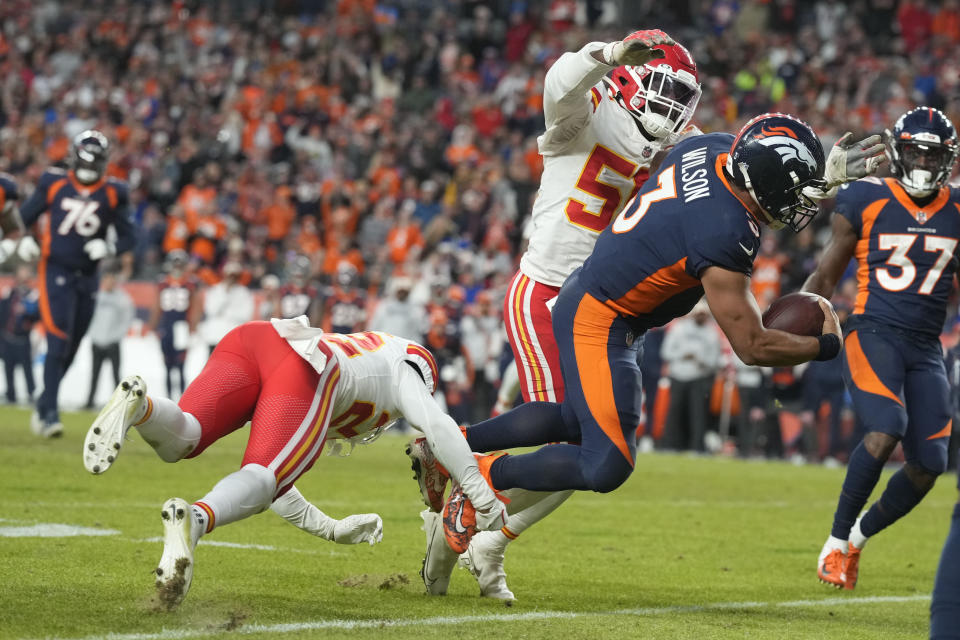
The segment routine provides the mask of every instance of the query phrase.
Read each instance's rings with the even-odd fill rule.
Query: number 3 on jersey
[[[878,238],[878,246],[880,250],[893,250],[885,263],[899,270],[899,275],[894,275],[886,268],[877,268],[876,273],[877,282],[885,289],[891,291],[901,291],[908,288],[916,279],[918,270],[913,261],[908,257],[908,253],[918,238],[916,234],[880,234]],[[952,258],[958,242],[956,239],[938,236],[924,235],[923,251],[940,254],[927,272],[917,292],[927,296],[932,293],[944,270]]]
[[[633,181],[633,187],[627,200],[633,197],[649,176],[645,169],[637,170],[639,166],[597,143],[586,161],[576,184],[577,189],[602,201],[599,212],[590,211],[586,204],[572,197],[568,200],[565,210],[566,216],[571,223],[599,233],[607,227],[614,214],[618,211],[623,200],[622,192],[617,186],[603,180],[602,177],[609,179],[614,176],[601,176],[605,167],[624,179],[616,181],[626,183]]]
[[[628,204],[623,213],[611,226],[614,233],[624,233],[633,229],[646,214],[653,203],[677,197],[675,178],[675,164],[658,173],[658,187],[645,193],[640,197],[635,206],[632,201]]]

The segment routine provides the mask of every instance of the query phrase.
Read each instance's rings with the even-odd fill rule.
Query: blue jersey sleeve
[[[847,183],[841,186],[837,194],[834,207],[835,213],[842,216],[848,220],[855,231],[859,234],[862,227],[862,213],[865,207],[876,198],[873,190],[874,184],[868,179]]]
[[[11,177],[5,174],[0,174],[0,210],[4,207],[7,202],[15,202],[19,196],[17,185]]]
[[[754,233],[746,221],[746,212],[741,212],[745,222],[741,225],[733,225],[718,229],[717,225],[691,225],[688,231],[688,256],[686,269],[688,273],[698,278],[707,267],[716,266],[750,276],[753,270],[753,262],[759,249],[759,231]]]
[[[62,171],[54,169],[48,169],[40,178],[32,194],[20,208],[21,218],[26,227],[33,225],[44,211],[48,208],[48,193],[51,186],[57,181],[66,177]]]

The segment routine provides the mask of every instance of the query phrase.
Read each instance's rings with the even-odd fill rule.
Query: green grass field
[[[911,515],[872,541],[863,556],[860,585],[855,592],[836,592],[816,582],[814,564],[830,523],[843,470],[684,456],[644,455],[627,485],[608,495],[580,494],[515,542],[507,553],[508,583],[519,599],[512,607],[480,597],[472,576],[457,568],[447,597],[426,597],[418,573],[423,552],[419,496],[404,452],[404,438],[388,436],[344,459],[324,456],[297,486],[332,517],[375,510],[384,518],[384,541],[377,546],[339,546],[304,534],[268,512],[214,531],[198,547],[193,588],[177,613],[158,613],[152,608],[152,571],[161,553],[160,505],[173,494],[194,501],[239,464],[246,430],[216,444],[199,459],[168,466],[134,433],[111,472],[97,478],[84,472],[79,451],[91,414],[65,415],[66,437],[44,442],[29,434],[25,410],[1,409],[0,414],[0,577],[0,638],[227,638],[238,634],[258,638],[344,637],[353,638],[763,638],[926,638],[929,596],[955,493],[953,476],[947,476]],[[23,537],[41,522],[114,531],[110,536]]]

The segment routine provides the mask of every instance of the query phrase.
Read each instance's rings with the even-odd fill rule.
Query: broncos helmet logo
[[[794,136],[791,131],[791,136],[779,135],[756,136],[755,141],[767,147],[771,147],[780,155],[781,159],[784,164],[789,160],[794,159],[798,160],[806,164],[814,174],[817,170],[817,163],[812,152]]]

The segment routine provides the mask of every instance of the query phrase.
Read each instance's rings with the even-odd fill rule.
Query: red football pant
[[[522,394],[525,402],[538,401],[562,402],[564,394],[564,387],[561,371],[558,347],[553,333],[551,312],[546,303],[553,304],[559,292],[559,287],[554,287],[537,282],[518,271],[511,283],[509,290],[504,302],[504,317],[508,336],[520,377]]]
[[[330,420],[340,373],[335,358],[323,342],[318,345],[329,357],[327,368],[320,374],[282,339],[269,322],[249,322],[231,331],[217,345],[201,373],[188,387],[178,403],[181,409],[197,418],[201,426],[202,436],[197,446],[187,457],[196,457],[212,443],[251,422],[250,434],[241,465],[259,464],[273,471],[277,481],[276,498],[284,493],[298,477],[311,468],[323,448]]]

